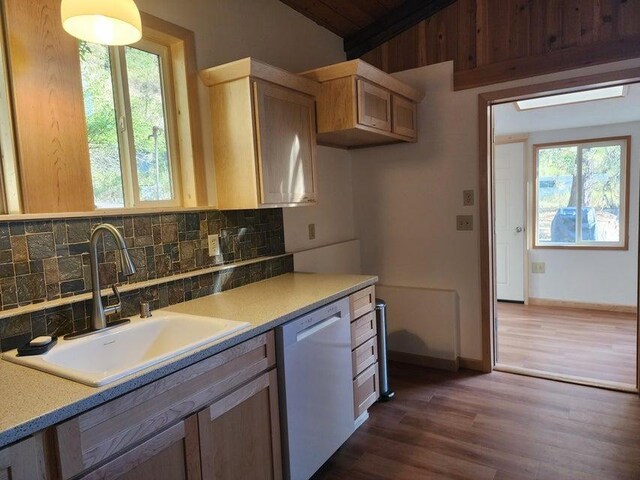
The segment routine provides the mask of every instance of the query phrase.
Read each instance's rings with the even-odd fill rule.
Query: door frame
[[[482,93],[478,95],[479,174],[479,217],[482,337],[482,367],[484,372],[492,372],[495,364],[494,349],[494,321],[496,297],[494,272],[495,268],[494,242],[492,228],[494,217],[494,197],[492,189],[493,177],[492,127],[493,123],[491,106],[512,101],[583,90],[587,87],[605,87],[640,82],[640,68],[627,69],[582,76]],[[636,388],[640,383],[640,330],[636,332]],[[636,315],[636,322],[640,327],[640,310]],[[638,267],[638,287],[640,290],[640,263]],[[637,297],[637,307],[640,303]],[[638,257],[640,262],[640,251]]]

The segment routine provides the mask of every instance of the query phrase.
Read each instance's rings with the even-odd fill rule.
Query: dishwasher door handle
[[[341,319],[340,315],[334,315],[319,322],[297,333],[296,338],[296,342],[299,342],[312,335],[328,327]]]

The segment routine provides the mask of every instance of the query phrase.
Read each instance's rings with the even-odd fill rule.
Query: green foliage
[[[127,47],[125,51],[131,116],[135,150],[135,159],[141,200],[163,200],[172,198],[170,166],[166,134],[160,64],[158,55]],[[116,117],[112,71],[108,47],[80,42],[80,53],[88,139],[90,151],[94,197],[97,205],[105,207],[124,206],[123,185],[118,137],[118,123]]]

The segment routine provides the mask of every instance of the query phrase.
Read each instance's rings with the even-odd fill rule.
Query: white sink
[[[58,342],[46,355],[19,357],[16,350],[6,352],[2,355],[4,359],[94,387],[103,386],[138,371],[196,348],[220,339],[249,326],[249,322],[242,322],[156,310],[151,318],[142,319],[137,317],[131,319],[131,323],[84,337],[70,340],[58,339]]]

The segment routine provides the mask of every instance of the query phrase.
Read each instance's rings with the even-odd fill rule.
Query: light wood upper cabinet
[[[359,59],[304,72],[300,75],[321,82],[321,89],[317,99],[318,144],[344,148],[353,148],[401,142],[415,142],[417,137],[416,122],[416,105],[423,99],[424,94]]]
[[[273,204],[309,203],[316,200],[315,155],[315,101],[312,97],[275,85],[260,81],[253,82],[254,92],[261,193],[261,202],[266,205]]]
[[[92,186],[77,40],[65,32],[60,21],[60,0],[8,0],[3,3],[6,41],[14,115],[16,146],[19,159],[20,183],[24,213],[44,213],[90,211],[94,209]]]
[[[265,207],[306,205],[313,204],[317,198],[316,183],[315,154],[316,149],[315,98],[320,86],[315,82],[249,58],[201,71],[201,77],[209,88],[213,130],[212,134],[218,196],[218,207],[222,209],[247,209]]]
[[[278,407],[278,390],[276,369],[263,374],[244,386],[219,400],[198,414],[203,480],[278,480],[282,478],[281,444]]]

